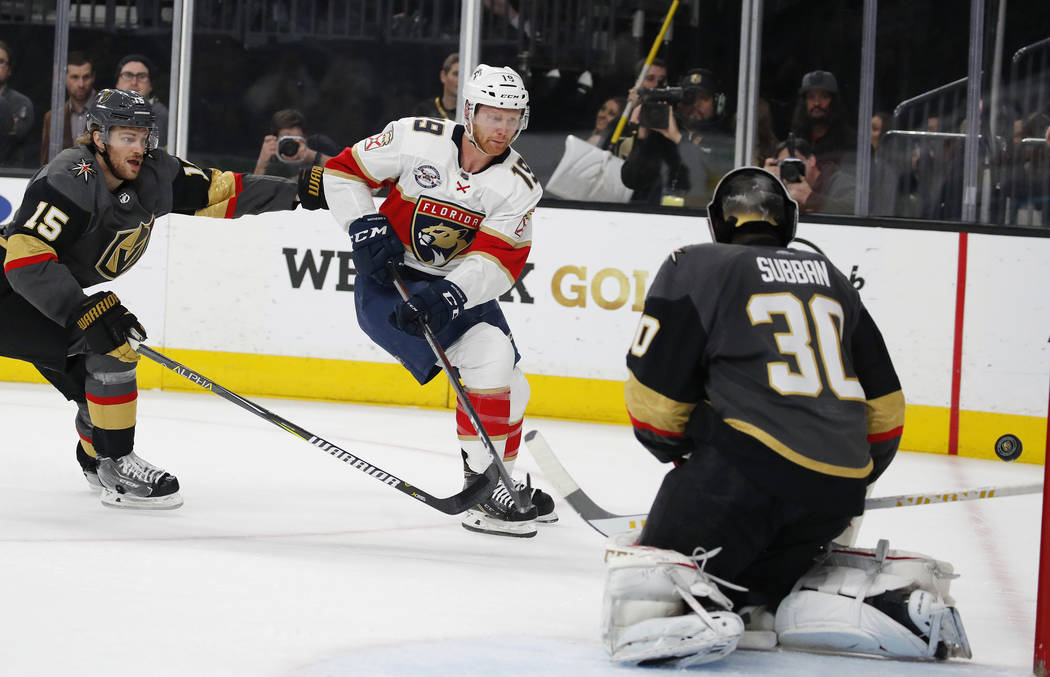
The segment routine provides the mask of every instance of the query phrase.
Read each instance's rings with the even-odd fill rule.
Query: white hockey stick
[[[534,430],[525,434],[525,440],[530,452],[550,482],[569,504],[590,526],[603,535],[640,528],[644,525],[648,513],[632,514],[614,514],[598,506],[579,486],[563,466],[541,434]],[[1039,493],[1044,489],[1042,483],[1006,486],[990,486],[954,491],[909,494],[872,498],[865,500],[865,510],[932,504]]]

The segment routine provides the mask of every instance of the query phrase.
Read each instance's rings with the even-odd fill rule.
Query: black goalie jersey
[[[850,282],[823,255],[791,249],[728,244],[701,244],[675,251],[662,266],[646,299],[644,312],[626,361],[630,374],[624,393],[637,438],[663,461],[712,448],[739,461],[743,470],[772,493],[804,499],[863,501],[864,487],[886,467],[897,449],[903,425],[904,399],[884,341]]]

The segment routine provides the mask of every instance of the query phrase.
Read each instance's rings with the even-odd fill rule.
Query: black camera
[[[652,89],[639,89],[639,96],[642,102],[639,117],[639,126],[655,129],[667,129],[670,112],[670,105],[680,103],[684,98],[684,92],[682,87],[664,87]]]
[[[300,145],[300,137],[290,136],[283,136],[278,139],[278,155],[286,157],[294,157],[299,153]]]
[[[804,160],[796,158],[786,157],[778,161],[778,167],[781,179],[785,183],[801,183],[804,178],[806,169]]]

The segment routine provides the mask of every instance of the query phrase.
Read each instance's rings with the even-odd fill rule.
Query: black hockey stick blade
[[[195,371],[143,344],[139,344],[134,347],[138,352],[201,387],[268,421],[317,447],[388,486],[392,487],[441,512],[452,515],[459,514],[483,501],[492,490],[500,476],[494,464],[457,494],[447,497],[435,496],[381,469],[362,458],[337,446],[251,401],[227,389]]]
[[[424,338],[441,365],[444,372],[460,403],[483,443],[492,460],[491,466],[495,467],[517,510],[521,513],[526,513],[532,508],[531,491],[515,491],[513,481],[503,464],[502,457],[496,450],[491,439],[467,394],[466,389],[425,317],[421,317],[418,321]],[[407,302],[410,296],[407,286],[400,272],[399,265],[393,261],[388,261],[387,268],[396,289],[403,300]]]

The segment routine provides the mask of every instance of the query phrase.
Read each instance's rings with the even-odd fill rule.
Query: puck
[[[1020,439],[1012,434],[1004,434],[996,440],[994,448],[996,454],[1002,461],[1011,462],[1015,460],[1021,455],[1023,447]]]

